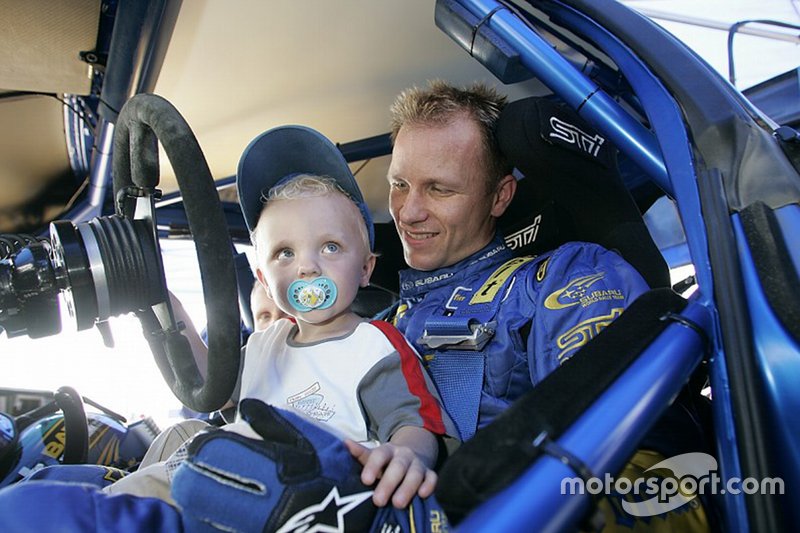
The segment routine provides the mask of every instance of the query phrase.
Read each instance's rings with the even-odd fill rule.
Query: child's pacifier
[[[310,282],[299,279],[291,283],[287,290],[287,294],[289,302],[296,310],[303,312],[319,309],[326,309],[332,306],[337,296],[337,289],[333,280],[326,277],[319,277]]]

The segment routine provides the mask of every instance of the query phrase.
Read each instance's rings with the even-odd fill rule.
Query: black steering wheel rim
[[[61,386],[53,395],[53,400],[39,407],[13,418],[5,413],[0,413],[12,426],[13,435],[7,446],[0,450],[0,485],[8,481],[6,477],[13,471],[22,452],[21,447],[20,434],[28,427],[61,410],[63,419],[64,447],[60,460],[61,464],[85,464],[88,459],[89,444],[88,429],[88,422],[85,411],[82,397],[74,388],[67,386]]]
[[[193,236],[201,274],[204,301],[208,318],[208,365],[205,379],[201,374],[186,338],[157,320],[151,309],[137,313],[145,330],[152,332],[148,339],[161,373],[174,393],[183,404],[196,411],[209,412],[222,407],[232,394],[238,374],[240,355],[240,320],[232,244],[227,229],[227,225],[211,173],[195,136],[182,116],[167,100],[153,94],[140,94],[131,98],[120,112],[114,135],[113,179],[115,199],[131,187],[154,190],[159,180],[157,140],[161,142],[173,168],[182,195],[190,231]],[[158,264],[163,286],[163,301],[172,314],[162,265]]]
[[[54,400],[63,413],[65,438],[64,449],[62,460],[62,464],[83,464],[87,462],[89,446],[88,435],[88,424],[82,399],[74,387],[62,386],[54,393]]]

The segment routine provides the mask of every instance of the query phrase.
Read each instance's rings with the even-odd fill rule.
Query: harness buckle
[[[497,323],[496,321],[490,321],[486,323],[472,323],[468,325],[470,333],[431,334],[427,328],[424,331],[423,336],[418,339],[417,343],[431,349],[448,348],[469,351],[480,351],[495,334]]]

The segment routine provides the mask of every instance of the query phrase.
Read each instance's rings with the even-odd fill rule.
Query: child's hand
[[[345,443],[349,451],[363,466],[361,481],[366,485],[372,485],[376,480],[381,479],[374,491],[373,501],[376,506],[383,507],[391,500],[392,505],[397,508],[403,508],[409,505],[415,494],[423,498],[429,496],[433,493],[438,477],[410,447],[390,443],[386,443],[372,449],[367,448],[347,438]]]

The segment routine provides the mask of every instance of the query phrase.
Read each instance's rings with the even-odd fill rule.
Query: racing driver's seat
[[[638,270],[652,288],[668,287],[670,282],[668,267],[650,235],[634,200],[624,185],[617,168],[615,147],[587,124],[570,108],[544,97],[531,97],[507,104],[499,119],[497,133],[500,148],[520,174],[515,198],[498,223],[508,246],[521,255],[534,255],[551,250],[569,241],[593,242],[617,252]]]

